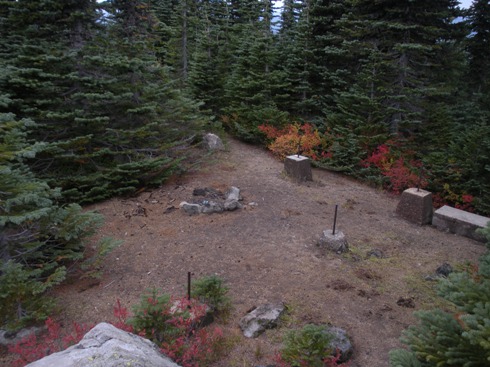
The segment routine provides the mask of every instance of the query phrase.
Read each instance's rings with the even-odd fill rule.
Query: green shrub
[[[216,275],[211,275],[195,280],[192,286],[191,293],[192,297],[197,299],[206,304],[214,311],[221,312],[228,310],[231,306],[231,300],[227,295],[229,288],[224,285],[224,281]]]
[[[332,355],[332,350],[330,346],[333,336],[327,333],[324,326],[309,324],[304,326],[301,330],[293,330],[286,334],[284,338],[284,347],[281,353],[282,360],[293,367],[307,366],[312,367],[322,367],[326,364],[324,361]]]
[[[140,303],[134,306],[133,309],[134,316],[127,321],[133,327],[135,332],[140,334],[144,334],[145,337],[154,341],[162,342],[178,331],[168,322],[173,316],[171,310],[172,304],[170,295],[164,293],[159,295],[159,290],[155,289],[150,289],[141,295]]]

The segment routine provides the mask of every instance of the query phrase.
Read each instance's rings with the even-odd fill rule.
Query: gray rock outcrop
[[[259,306],[250,312],[240,320],[239,325],[244,335],[249,338],[256,338],[266,330],[276,327],[278,320],[285,310],[285,307],[283,303],[271,303]]]
[[[52,354],[39,360],[27,365],[30,367],[53,367],[57,366],[68,367],[118,367],[122,366],[141,367],[181,367],[168,358],[160,353],[156,345],[150,341],[133,334],[118,329],[112,325],[105,323],[100,323],[87,333],[79,343],[63,351]]]

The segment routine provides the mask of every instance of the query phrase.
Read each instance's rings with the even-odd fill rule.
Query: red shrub
[[[94,325],[81,325],[74,322],[70,331],[62,330],[60,324],[49,317],[45,322],[46,331],[40,338],[34,334],[9,347],[9,352],[18,355],[17,359],[12,362],[12,367],[21,367],[51,354],[65,349],[79,342],[83,337]]]

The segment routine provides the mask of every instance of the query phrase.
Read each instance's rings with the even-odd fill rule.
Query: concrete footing
[[[421,189],[413,188],[409,188],[402,193],[399,203],[396,209],[396,214],[400,217],[414,223],[421,225],[430,224],[432,221],[433,214],[432,197],[432,193]]]
[[[331,251],[338,253],[345,253],[349,250],[347,241],[343,232],[337,230],[334,235],[332,230],[325,230],[322,235],[319,241],[318,246],[322,248],[325,248]]]
[[[309,158],[301,155],[290,155],[292,156],[287,156],[285,162],[284,167],[287,174],[291,177],[299,181],[312,181],[312,173],[311,166]]]

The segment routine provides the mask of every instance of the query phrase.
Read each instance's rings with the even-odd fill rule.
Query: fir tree
[[[0,325],[6,324],[8,328],[16,328],[32,320],[39,320],[48,316],[51,302],[42,296],[46,290],[61,282],[65,278],[67,265],[83,258],[84,242],[87,236],[93,234],[101,219],[100,215],[89,212],[83,213],[80,206],[73,204],[64,207],[57,205],[61,195],[59,189],[52,189],[44,182],[36,178],[24,163],[25,159],[31,158],[47,147],[44,143],[28,144],[26,140],[26,130],[35,127],[31,120],[16,120],[12,114],[0,114],[0,301]]]

